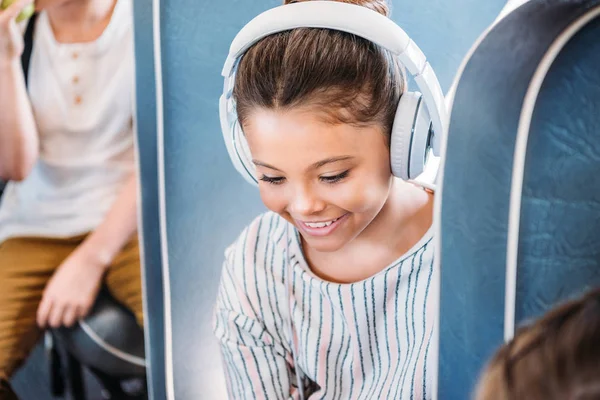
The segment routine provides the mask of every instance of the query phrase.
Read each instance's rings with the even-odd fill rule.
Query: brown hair
[[[476,391],[475,400],[585,400],[600,399],[600,290],[596,289],[577,300],[571,301],[553,309],[533,324],[519,329],[513,340],[499,349],[484,372]]]
[[[304,106],[309,106],[325,112],[326,120],[332,123],[347,123],[359,125],[380,124],[388,134],[391,130],[396,109],[405,85],[404,77],[397,60],[386,50],[365,39],[349,33],[319,28],[300,28],[268,36],[254,45],[243,55],[237,71],[233,93],[240,122],[243,126],[251,112],[257,108],[276,110]],[[361,5],[387,16],[390,11],[385,0],[336,0],[341,2]],[[299,1],[286,0],[285,5]]]

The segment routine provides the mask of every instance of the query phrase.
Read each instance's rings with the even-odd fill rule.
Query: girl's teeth
[[[308,227],[315,228],[323,228],[328,226],[338,220],[336,219],[331,221],[326,222],[314,223],[305,223]]]

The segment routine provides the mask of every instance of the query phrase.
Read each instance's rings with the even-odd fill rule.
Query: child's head
[[[475,395],[475,400],[585,400],[600,399],[600,290],[596,289],[580,299],[566,303],[552,310],[531,325],[519,329],[513,340],[499,349],[484,372]]]
[[[237,72],[234,89],[238,118],[243,127],[251,125],[253,113],[260,109],[276,111],[303,109],[314,113],[330,124],[380,125],[386,134],[390,132],[401,93],[404,89],[404,79],[397,60],[386,51],[366,39],[343,32],[326,29],[300,28],[265,37],[244,54]],[[361,5],[387,16],[389,12],[385,0],[335,0],[339,2]],[[285,4],[302,2],[295,0],[285,0]]]
[[[335,251],[356,237],[375,219],[386,203],[392,182],[389,152],[389,138],[397,106],[405,87],[405,80],[398,62],[389,52],[369,41],[351,34],[327,29],[300,28],[268,36],[250,48],[241,59],[236,76],[233,94],[239,119],[247,138],[260,181],[259,186],[262,199],[266,206],[296,225],[311,246],[322,251]],[[347,0],[343,2],[359,4],[386,15],[389,11],[384,0]],[[317,227],[333,222],[332,233]],[[313,235],[306,222],[313,224]]]

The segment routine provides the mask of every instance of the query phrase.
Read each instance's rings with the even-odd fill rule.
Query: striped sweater
[[[266,213],[255,220],[227,250],[215,312],[214,329],[221,346],[230,399],[298,399],[294,360],[298,362],[306,399],[432,399],[431,384],[435,348],[432,340],[437,307],[438,273],[433,270],[433,250],[431,230],[406,254],[374,276],[356,283],[340,284],[323,281],[311,272],[303,256],[298,232],[294,227],[276,214]],[[293,314],[293,336],[290,323]]]

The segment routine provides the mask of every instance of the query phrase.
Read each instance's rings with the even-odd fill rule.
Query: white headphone
[[[219,102],[221,126],[227,150],[235,167],[247,181],[254,185],[258,183],[248,145],[239,123],[232,95],[237,67],[242,56],[252,45],[267,36],[280,32],[304,27],[332,29],[353,34],[366,39],[391,52],[414,78],[421,92],[406,92],[401,96],[392,128],[390,150],[392,174],[404,180],[418,180],[420,184],[433,189],[438,166],[441,138],[444,133],[443,124],[446,118],[444,96],[434,71],[419,48],[398,25],[385,16],[362,6],[334,1],[308,1],[276,7],[257,16],[240,31],[232,42],[222,73],[224,77],[224,90]],[[434,156],[429,155],[431,148]]]

